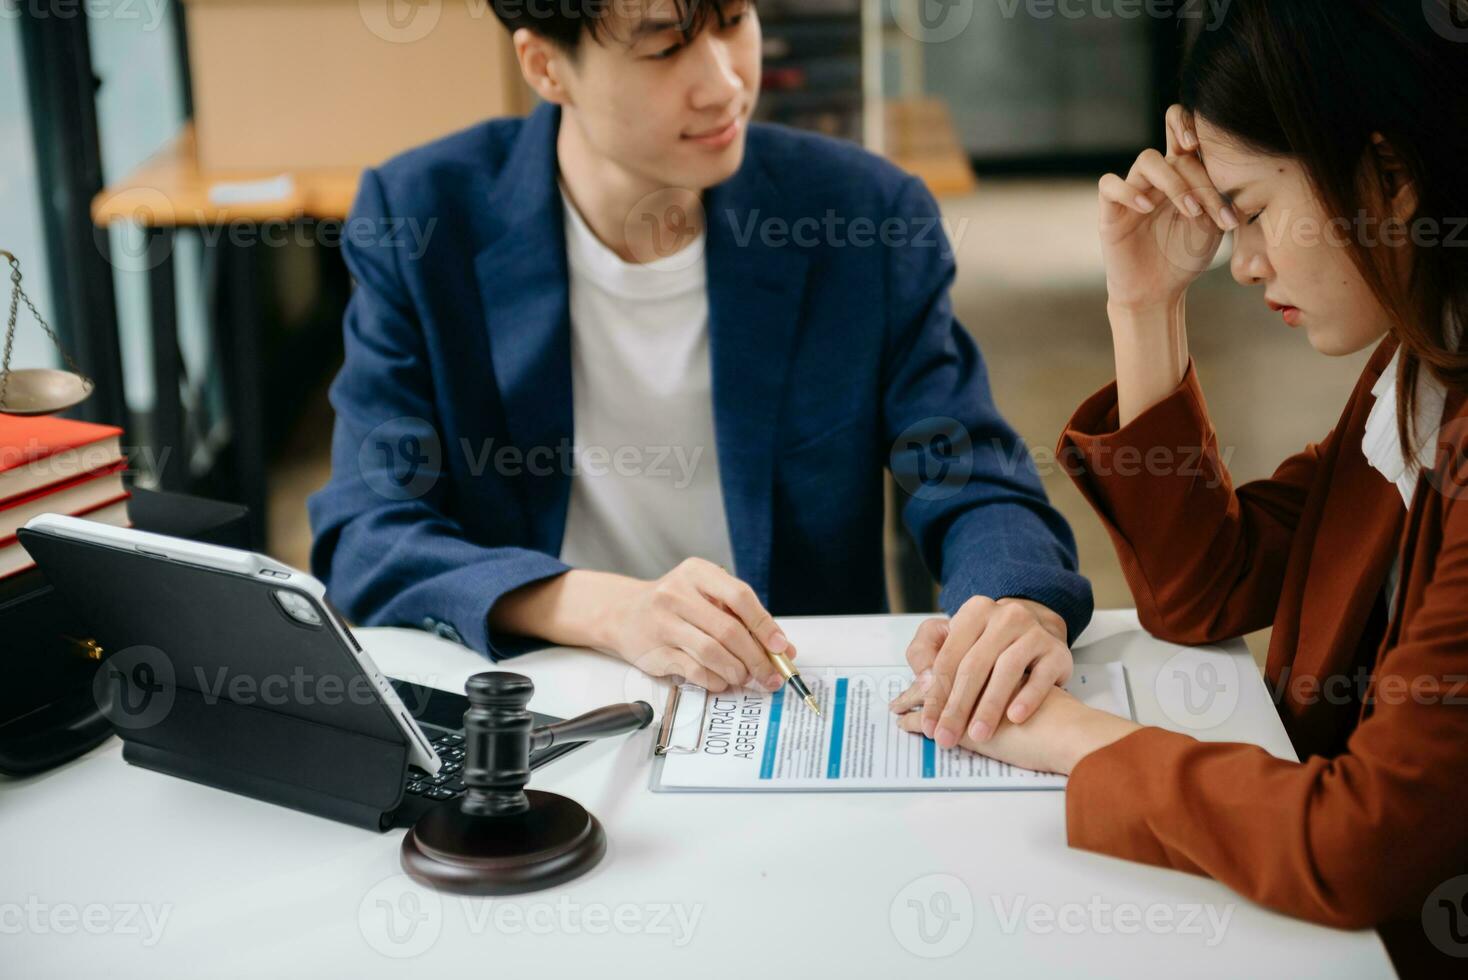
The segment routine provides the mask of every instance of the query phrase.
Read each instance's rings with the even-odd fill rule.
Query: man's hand
[[[719,566],[702,559],[690,558],[656,581],[644,582],[614,614],[611,647],[614,653],[653,676],[679,675],[713,693],[754,683],[774,692],[785,682],[764,651],[769,650],[793,658],[796,652],[749,586]]]
[[[767,649],[793,659],[797,653],[750,587],[716,564],[691,557],[658,580],[648,581],[610,573],[576,569],[508,593],[490,612],[492,630],[545,639],[558,645],[589,647],[613,654],[653,676],[676,675],[716,693],[753,682],[775,691],[785,682],[763,651]]]
[[[1069,775],[1078,763],[1089,754],[1141,729],[1137,723],[1085,705],[1063,689],[1052,688],[1026,724],[1018,725],[1003,720],[994,735],[981,743],[966,736],[959,744],[963,748],[1006,763],[1031,770]],[[920,733],[922,729],[921,713],[915,711],[898,718],[898,724],[904,731]]]
[[[998,728],[1007,706],[1009,721],[1021,724],[1055,687],[1069,680],[1073,667],[1064,621],[1058,614],[1031,600],[1008,598],[996,601],[977,596],[965,603],[951,620],[938,618],[923,622],[906,653],[915,677],[913,685],[891,702],[892,712],[903,715],[921,703],[921,711],[911,723],[944,748],[952,748],[966,737],[975,743],[984,743]]]

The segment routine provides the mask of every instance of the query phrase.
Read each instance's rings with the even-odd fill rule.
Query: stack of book
[[[121,428],[52,417],[19,417],[0,414],[0,579],[28,570],[34,564],[17,539],[17,531],[36,515],[54,512],[120,526],[129,526],[127,503],[129,495],[122,479],[128,464],[121,448]]]

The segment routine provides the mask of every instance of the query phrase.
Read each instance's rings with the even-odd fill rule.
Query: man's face
[[[680,31],[681,7],[672,0],[614,0],[603,19],[597,36],[583,35],[575,57],[563,59],[562,82],[567,92],[566,121],[578,127],[585,144],[598,156],[643,180],[666,187],[700,191],[731,177],[742,161],[747,126],[759,91],[761,75],[761,32],[755,9],[749,0],[727,0],[721,14],[712,10],[703,29],[689,39]]]

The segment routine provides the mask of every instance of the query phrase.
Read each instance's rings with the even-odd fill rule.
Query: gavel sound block
[[[429,811],[406,833],[401,850],[401,866],[416,881],[439,890],[472,895],[508,895],[544,889],[575,878],[594,868],[606,852],[606,835],[598,820],[574,800],[552,793],[525,789],[530,776],[530,753],[557,743],[584,741],[627,733],[648,726],[654,714],[647,702],[614,705],[532,731],[532,717],[526,709],[535,688],[529,678],[509,672],[489,672],[472,675],[465,688],[471,706],[465,714],[465,793],[458,806],[446,804]]]

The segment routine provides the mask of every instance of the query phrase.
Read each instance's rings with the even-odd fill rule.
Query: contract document
[[[800,673],[821,706],[819,717],[786,686],[775,693],[747,690],[711,694],[693,685],[683,685],[672,691],[659,734],[651,788],[660,791],[851,791],[1060,789],[1066,777],[1018,768],[960,748],[940,749],[933,740],[900,729],[888,703],[911,684],[913,674],[906,666],[804,668]],[[1129,718],[1134,717],[1125,671],[1120,662],[1097,665],[1077,665],[1066,689],[1088,705]]]

